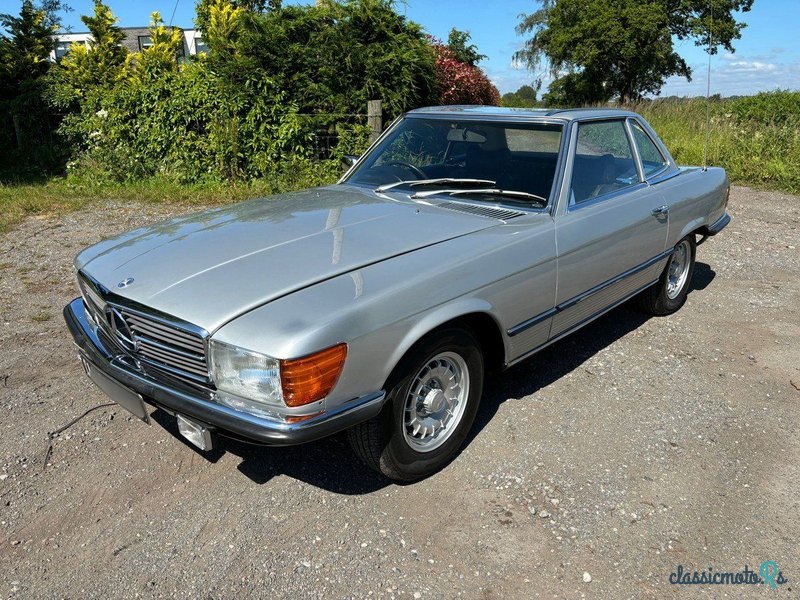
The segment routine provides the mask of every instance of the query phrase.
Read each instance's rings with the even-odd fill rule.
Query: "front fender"
[[[503,340],[504,360],[509,357],[508,337],[502,334],[502,329],[499,318],[494,307],[485,299],[474,297],[464,297],[436,307],[421,315],[416,315],[413,321],[409,322],[409,327],[405,334],[395,347],[388,361],[392,369],[396,366],[409,350],[428,333],[447,323],[468,315],[481,314],[488,315],[494,323]],[[386,372],[386,379],[392,371]]]

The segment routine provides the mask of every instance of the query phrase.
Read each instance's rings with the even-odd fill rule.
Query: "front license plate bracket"
[[[81,355],[81,361],[88,376],[109,398],[132,414],[146,423],[150,424],[149,414],[143,399],[141,395],[126,387],[104,374]]]

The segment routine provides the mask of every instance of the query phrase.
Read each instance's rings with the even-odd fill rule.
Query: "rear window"
[[[506,140],[508,148],[511,152],[528,152],[551,153],[558,153],[561,140],[561,130],[513,129],[506,129]]]

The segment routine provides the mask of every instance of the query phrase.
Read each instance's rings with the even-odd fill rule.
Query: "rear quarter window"
[[[630,122],[633,135],[642,163],[645,178],[647,178],[663,169],[667,164],[666,160],[652,140],[636,121],[631,120]]]
[[[561,128],[550,130],[528,129],[506,129],[506,140],[508,148],[511,152],[523,152],[558,153],[561,141]]]

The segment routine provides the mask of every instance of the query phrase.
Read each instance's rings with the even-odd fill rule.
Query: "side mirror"
[[[347,169],[351,168],[360,158],[360,156],[354,155],[344,155],[341,160],[342,165]]]

